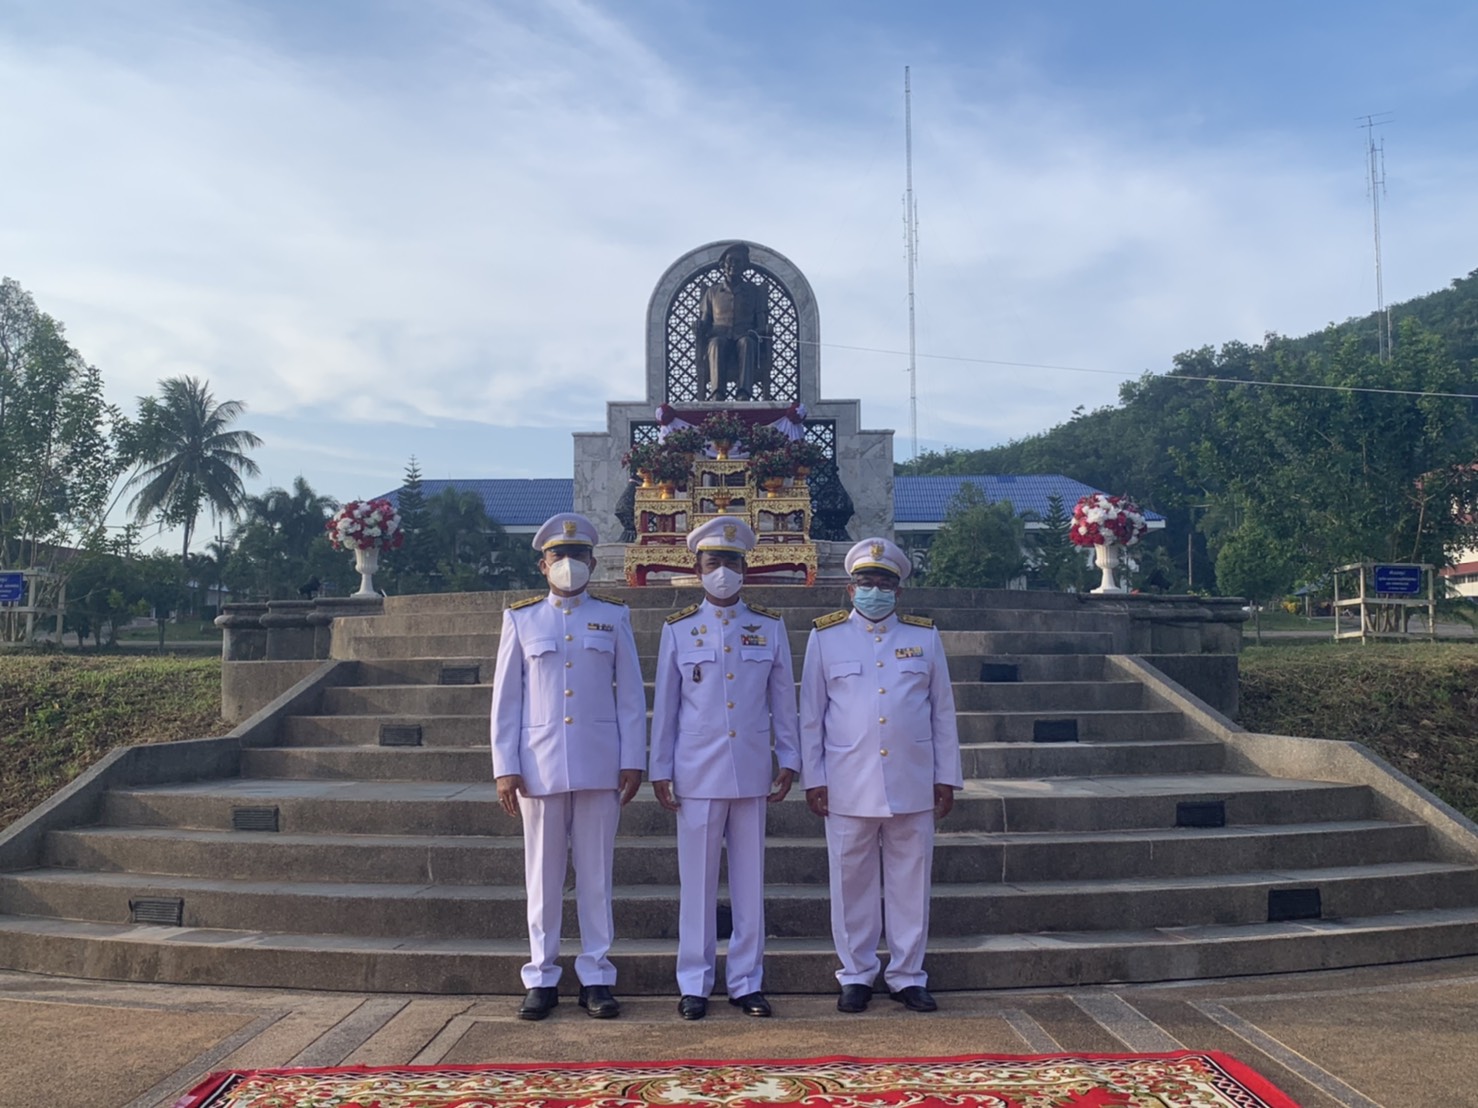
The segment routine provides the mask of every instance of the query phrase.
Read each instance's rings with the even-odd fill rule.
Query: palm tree
[[[183,526],[182,571],[201,508],[207,506],[213,516],[238,517],[246,498],[241,475],[256,476],[260,469],[244,450],[261,446],[263,441],[250,431],[226,429],[245,409],[243,402],[232,400],[216,404],[207,383],[192,377],[176,377],[160,381],[161,396],[141,398],[137,437],[132,459],[139,466],[125,488],[139,488],[129,506],[140,523],[157,514],[162,523]]]

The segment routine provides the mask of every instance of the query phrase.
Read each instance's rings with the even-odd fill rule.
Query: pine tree
[[[429,544],[430,515],[423,490],[422,476],[417,459],[412,455],[406,468],[404,482],[396,496],[397,507],[401,517],[401,528],[405,535],[405,543],[401,549],[384,555],[388,565],[396,577],[396,591],[401,594],[428,591],[430,572],[435,569],[435,554]]]

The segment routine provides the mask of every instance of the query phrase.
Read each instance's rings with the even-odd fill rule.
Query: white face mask
[[[548,568],[547,579],[551,585],[565,592],[572,593],[580,591],[589,581],[590,569],[584,562],[570,557],[565,557],[556,561]]]
[[[705,590],[709,595],[721,600],[730,599],[740,591],[743,583],[743,574],[729,567],[720,567],[702,575],[701,580]]]

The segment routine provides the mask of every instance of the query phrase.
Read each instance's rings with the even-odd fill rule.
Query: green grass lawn
[[[220,707],[221,662],[218,657],[191,658],[61,654],[0,654],[0,827],[6,825],[76,777],[114,747],[205,736],[221,732]]]
[[[1241,723],[1251,731],[1360,741],[1470,817],[1478,820],[1478,642],[1339,643],[1249,646],[1241,655]]]

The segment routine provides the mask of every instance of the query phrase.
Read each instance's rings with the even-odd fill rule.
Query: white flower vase
[[[1119,543],[1105,542],[1095,546],[1095,563],[1102,573],[1102,580],[1099,586],[1090,591],[1096,594],[1115,594],[1127,592],[1126,588],[1116,580],[1115,572],[1120,566]]]
[[[378,567],[378,548],[356,548],[354,553],[355,557],[355,569],[361,576],[360,589],[351,596],[357,598],[379,598],[379,593],[374,589],[372,578]]]

